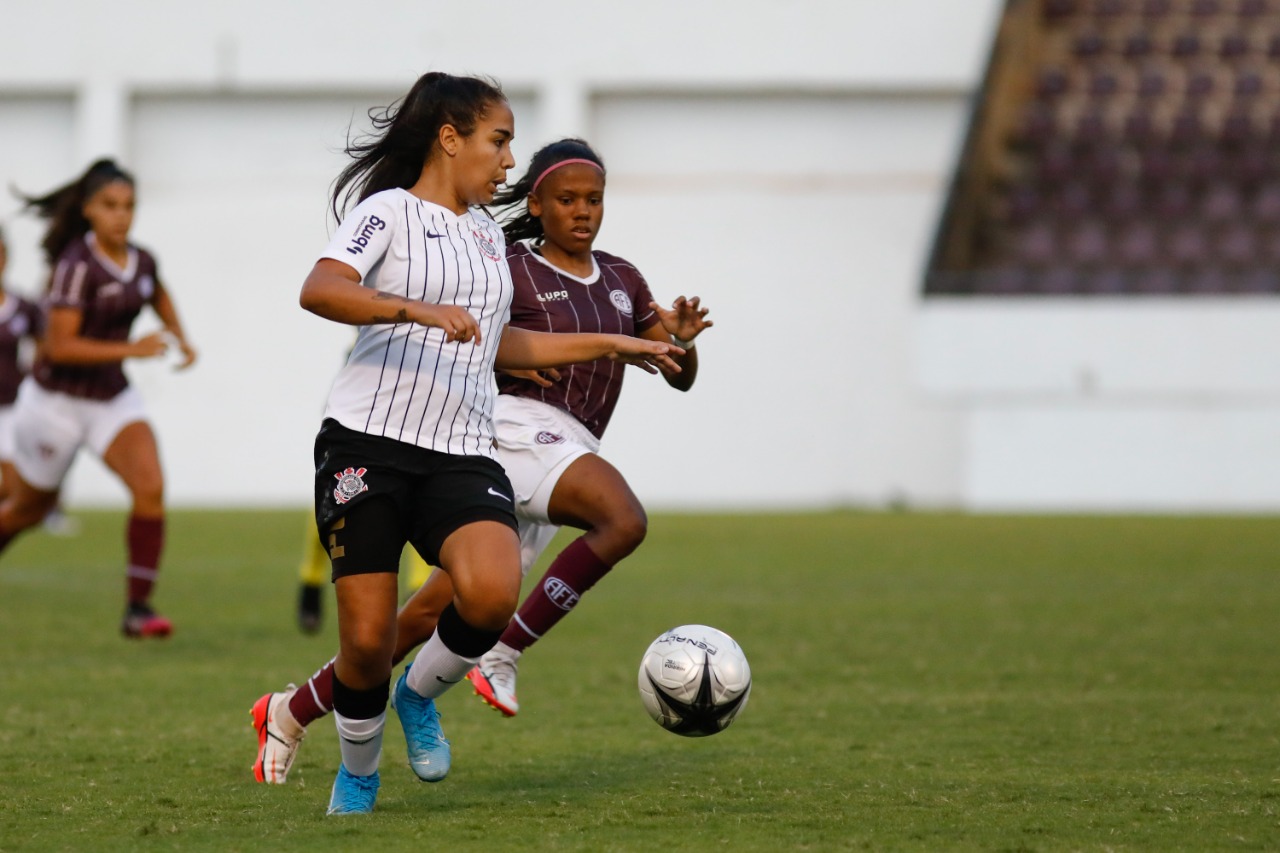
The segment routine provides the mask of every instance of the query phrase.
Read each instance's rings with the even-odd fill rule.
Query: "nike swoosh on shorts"
[[[512,499],[506,495],[495,490],[491,486],[487,490],[489,494],[502,498],[512,503]]]

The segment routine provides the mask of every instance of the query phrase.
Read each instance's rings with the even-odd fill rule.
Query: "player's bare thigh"
[[[144,516],[155,517],[163,514],[163,496],[164,482],[155,434],[147,421],[135,421],[124,426],[111,442],[101,458],[108,468],[118,475],[132,494],[134,501],[134,511]]]
[[[548,516],[553,523],[576,527],[590,532],[589,544],[600,559],[611,565],[628,555],[643,539],[647,531],[647,516],[642,505],[620,472],[611,464],[596,454],[588,453],[577,458],[567,467],[555,485],[548,506]]]

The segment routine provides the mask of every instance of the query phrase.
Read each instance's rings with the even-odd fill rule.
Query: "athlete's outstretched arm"
[[[303,284],[300,296],[301,307],[323,318],[348,325],[362,325],[410,323],[440,328],[448,332],[450,340],[480,342],[480,329],[475,319],[467,310],[457,306],[424,303],[362,286],[360,275],[353,267],[332,259],[322,258],[315,265]]]
[[[668,341],[654,341],[627,335],[556,333],[539,332],[508,326],[503,331],[496,357],[495,368],[515,370],[556,367],[603,358],[634,364],[651,373],[679,373],[681,369],[672,356],[683,355],[685,351]]]

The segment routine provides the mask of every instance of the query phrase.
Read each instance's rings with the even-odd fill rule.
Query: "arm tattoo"
[[[378,315],[371,319],[372,324],[409,322],[407,308],[401,307],[394,315],[386,316]],[[403,298],[396,295],[379,291],[374,294],[373,299],[377,301],[393,300],[399,302],[405,302]]]

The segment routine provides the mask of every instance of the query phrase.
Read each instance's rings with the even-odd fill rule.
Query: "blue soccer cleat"
[[[365,814],[373,812],[380,783],[378,771],[368,776],[357,776],[349,772],[344,765],[340,765],[333,787],[327,815]]]
[[[437,782],[445,778],[450,769],[451,761],[450,743],[443,735],[439,715],[433,700],[422,697],[407,686],[407,668],[397,682],[391,698],[391,705],[396,710],[406,737],[408,759],[411,768],[421,781]]]

